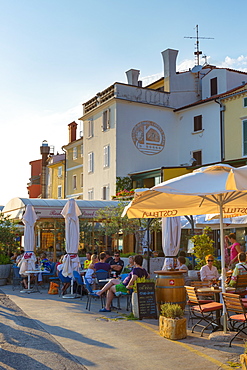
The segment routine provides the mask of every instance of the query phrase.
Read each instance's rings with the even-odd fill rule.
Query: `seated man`
[[[101,252],[99,256],[100,261],[96,263],[95,263],[94,267],[95,271],[102,270],[104,270],[108,272],[111,270],[111,267],[109,263],[106,263],[106,254],[103,252]]]
[[[117,250],[114,254],[114,258],[110,263],[111,270],[114,272],[116,272],[116,277],[118,277],[121,273],[124,266],[124,261],[120,259],[120,252],[118,251]]]
[[[239,263],[237,263],[232,274],[231,279],[229,285],[230,286],[234,287],[236,284],[238,274],[239,275],[247,274],[247,268],[246,257],[246,253],[244,252],[240,252],[238,255],[238,259]]]
[[[92,253],[90,252],[86,252],[86,260],[84,262],[83,267],[85,270],[88,269],[88,268],[91,263],[91,259]]]
[[[96,293],[100,296],[107,291],[106,305],[105,307],[99,310],[99,312],[110,312],[111,310],[111,303],[116,293],[127,293],[128,289],[132,289],[134,283],[137,278],[146,277],[144,278],[149,278],[149,274],[147,272],[144,268],[142,268],[143,257],[140,255],[136,255],[134,258],[134,268],[122,282],[118,279],[111,279],[101,290]]]
[[[103,252],[106,254],[106,261],[104,262],[109,263],[113,260],[113,257],[112,257],[110,252],[108,251]]]

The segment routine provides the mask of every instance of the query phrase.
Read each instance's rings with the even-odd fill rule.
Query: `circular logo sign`
[[[132,131],[132,139],[134,144],[138,150],[144,154],[149,155],[153,155],[157,154],[162,151],[165,145],[165,137],[164,133],[162,129],[159,125],[154,122],[150,121],[142,121],[135,125]]]

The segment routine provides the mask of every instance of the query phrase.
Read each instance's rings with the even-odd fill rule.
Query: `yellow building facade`
[[[66,152],[66,181],[65,198],[69,198],[73,197],[79,199],[83,199],[83,138],[73,141],[67,145],[63,146],[63,148]]]
[[[223,117],[224,137],[225,161],[232,161],[246,158],[247,162],[247,84],[246,84],[231,93],[226,96],[221,98],[220,101],[223,106]]]
[[[49,164],[47,165],[48,171],[48,198],[57,199],[63,199],[65,194],[65,185],[64,187],[65,181],[65,154],[61,155],[54,156],[49,160]],[[55,157],[62,157],[60,158],[62,159],[58,158],[55,161]]]

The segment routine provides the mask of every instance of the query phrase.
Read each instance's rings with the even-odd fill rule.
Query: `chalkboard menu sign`
[[[139,313],[139,317],[140,319],[145,318],[153,318],[157,319],[157,309],[156,304],[155,287],[155,283],[153,282],[146,282],[144,283],[137,283],[137,293],[138,299]]]

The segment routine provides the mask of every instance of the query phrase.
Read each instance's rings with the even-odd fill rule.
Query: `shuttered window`
[[[193,158],[197,161],[193,163],[194,166],[198,166],[202,165],[202,151],[197,151],[193,152]]]
[[[246,156],[247,154],[247,120],[244,120],[243,123],[243,155]]]
[[[244,97],[243,102],[243,106],[246,107],[247,107],[247,97]]]
[[[194,132],[197,131],[201,131],[202,129],[202,115],[197,115],[199,116],[195,116],[194,119]]]
[[[103,151],[103,167],[105,168],[110,166],[110,147],[111,146],[108,145],[104,146]]]
[[[88,171],[89,173],[94,171],[94,159],[93,152],[89,152],[91,153],[88,153]]]
[[[217,95],[218,91],[217,84],[217,77],[216,77],[212,79],[211,78],[210,82],[211,96],[216,95]]]

